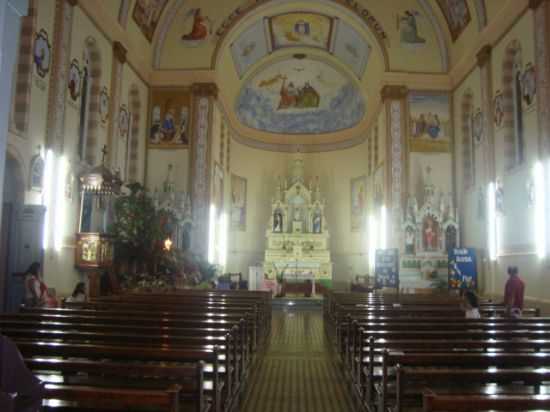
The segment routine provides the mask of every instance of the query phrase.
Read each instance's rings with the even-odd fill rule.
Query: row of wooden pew
[[[270,331],[271,317],[271,294],[262,292],[234,291],[194,291],[188,290],[167,294],[139,293],[111,296],[84,303],[74,303],[60,309],[22,308],[19,314],[0,314],[0,331],[16,343],[28,367],[44,384],[44,407],[48,410],[69,410],[174,411],[219,412],[237,409],[251,369],[263,350]]]
[[[432,411],[520,410],[550,409],[550,362],[550,317],[541,317],[539,309],[525,308],[522,318],[508,318],[503,305],[482,300],[480,305],[481,319],[466,319],[459,297],[444,295],[391,295],[363,293],[330,292],[325,296],[324,313],[326,331],[332,340],[340,358],[358,409],[373,412],[425,410]]]

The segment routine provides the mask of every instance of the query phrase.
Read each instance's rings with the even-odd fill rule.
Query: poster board
[[[471,248],[457,248],[449,250],[448,260],[449,264],[449,276],[448,281],[449,289],[467,289],[476,290],[478,286],[477,266],[475,249]]]
[[[391,249],[377,249],[375,256],[375,288],[383,288],[383,287],[399,289],[399,252],[397,248]]]

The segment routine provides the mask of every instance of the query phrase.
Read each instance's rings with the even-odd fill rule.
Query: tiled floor
[[[320,310],[293,310],[289,311],[275,310],[273,314],[271,340],[264,357],[251,377],[249,387],[244,399],[242,411],[247,412],[348,412],[353,410],[341,373],[335,366],[328,342],[324,334],[322,314]]]

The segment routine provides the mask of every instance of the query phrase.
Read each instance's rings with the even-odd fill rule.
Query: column
[[[50,86],[48,106],[48,112],[46,132],[46,147],[51,148],[58,153],[62,153],[64,144],[65,122],[65,107],[70,61],[71,35],[73,15],[74,12],[73,7],[77,4],[77,0],[57,0],[56,3],[54,23],[54,37],[52,51],[52,68],[50,80]]]
[[[385,203],[388,213],[387,242],[387,246],[391,248],[399,248],[402,243],[400,227],[401,227],[403,205],[407,191],[407,181],[405,172],[406,168],[406,148],[407,130],[406,99],[408,92],[407,86],[391,86],[387,85],[382,88],[381,95],[385,108],[387,121],[386,140],[385,179],[386,183],[385,198]]]
[[[539,148],[539,153],[541,157],[547,157],[550,153],[550,49],[550,2],[546,0],[530,0],[529,7],[534,11],[535,49],[535,67],[537,87],[537,91],[536,95],[538,110]]]
[[[111,97],[109,103],[109,119],[107,141],[107,145],[109,149],[107,155],[107,163],[112,169],[116,164],[118,156],[118,152],[119,146],[116,137],[118,127],[120,102],[121,98],[122,82],[122,76],[123,66],[126,61],[126,57],[127,51],[121,43],[116,40],[113,44],[113,54],[111,76]],[[121,170],[121,175],[126,181],[127,177],[124,174],[126,170]],[[121,167],[125,165],[117,165]]]
[[[197,83],[192,85],[193,104],[192,111],[192,135],[190,151],[191,182],[189,186],[191,194],[193,217],[193,231],[191,241],[192,251],[206,259],[208,255],[208,244],[210,197],[210,180],[212,173],[211,166],[212,122],[214,106],[218,91],[216,84],[212,83]]]

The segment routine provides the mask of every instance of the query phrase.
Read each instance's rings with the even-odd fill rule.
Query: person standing
[[[518,268],[514,266],[509,266],[507,271],[509,278],[505,285],[504,304],[506,308],[506,312],[513,317],[520,317],[523,308],[525,285],[523,281],[519,276],[518,272]]]

